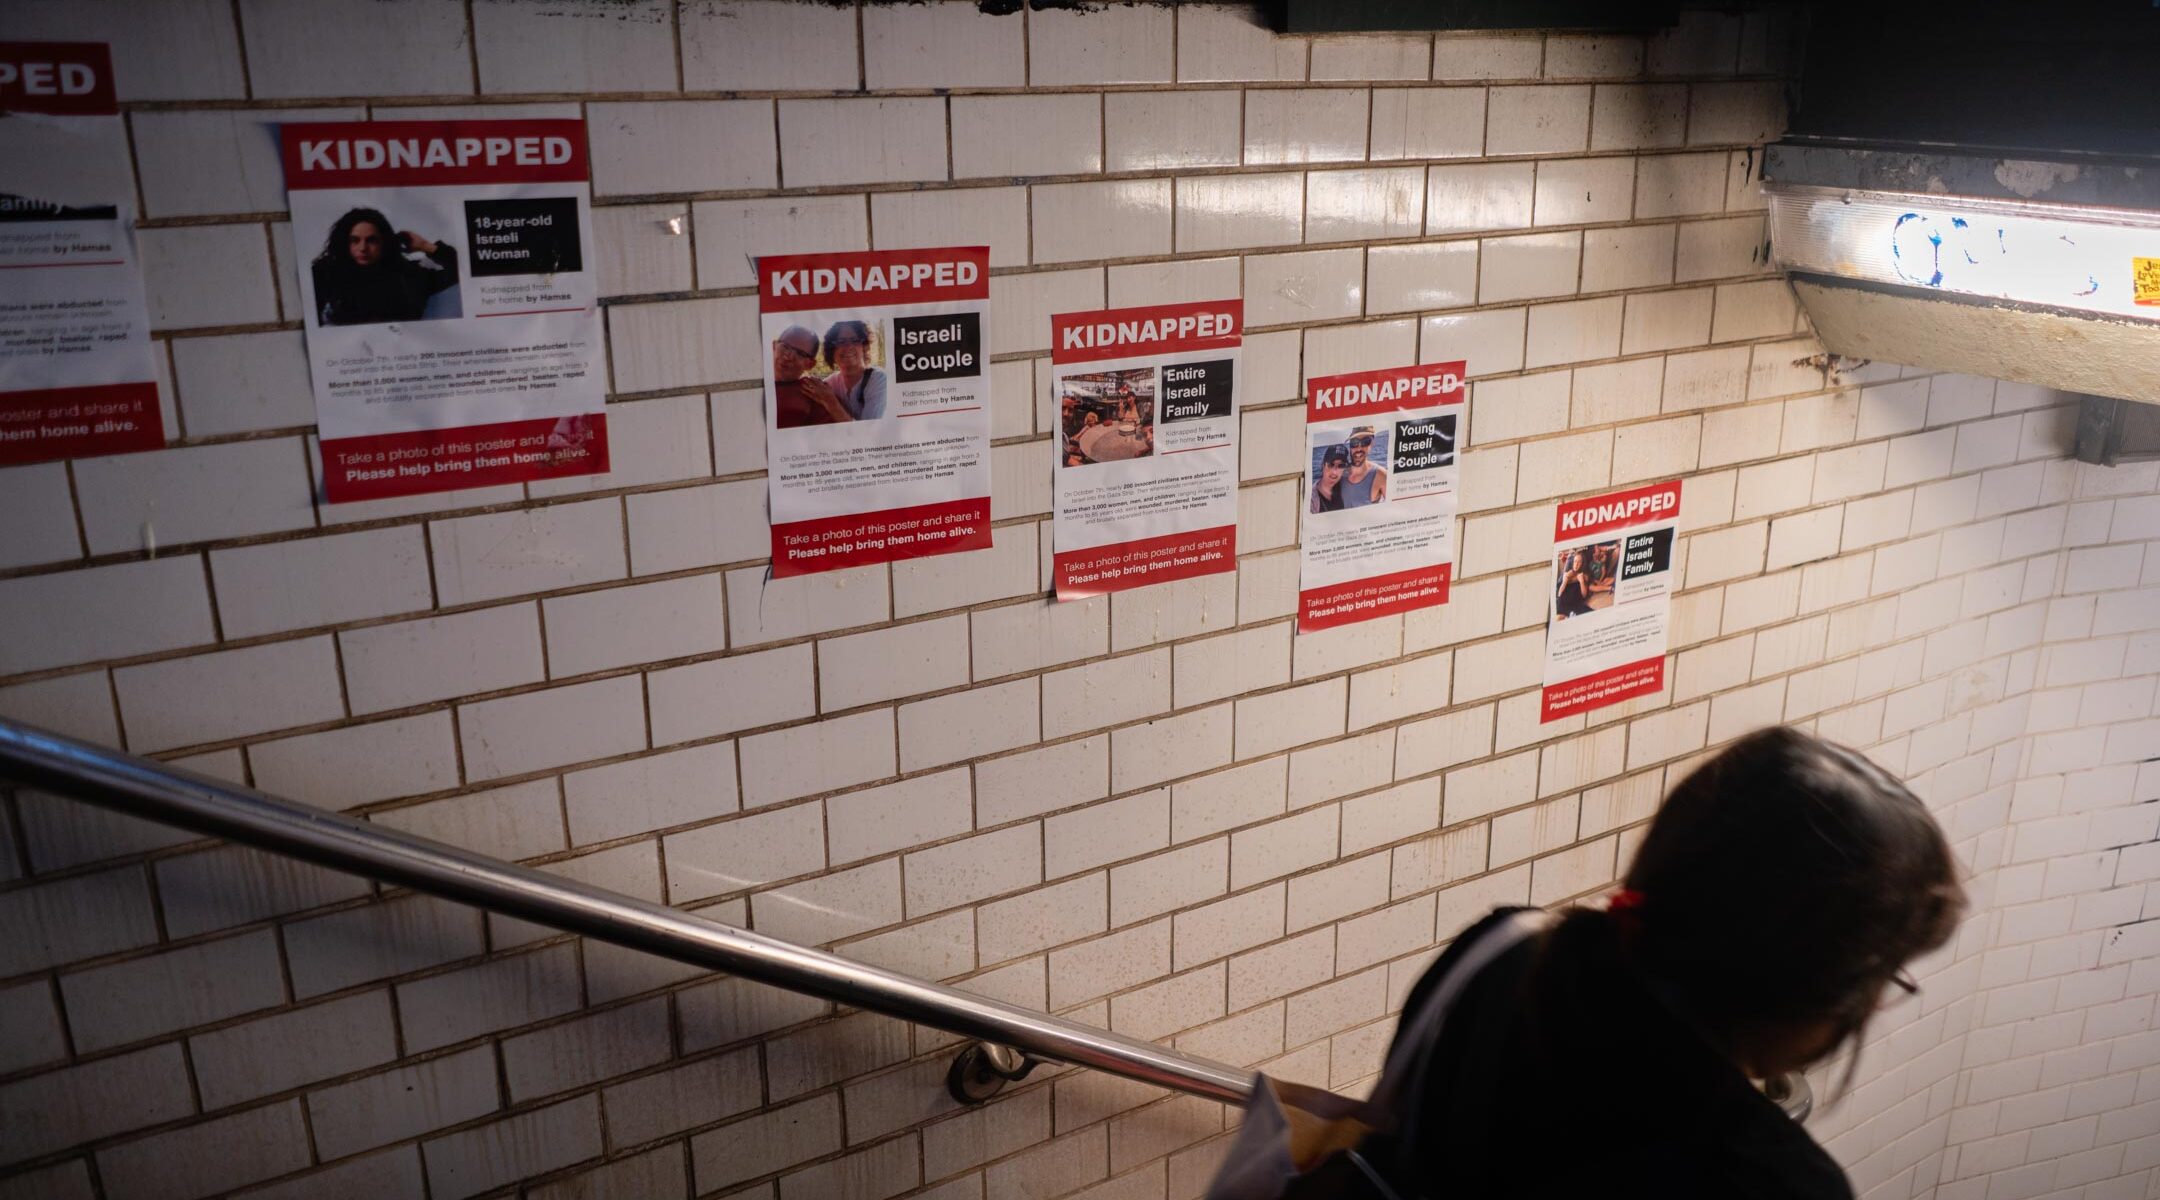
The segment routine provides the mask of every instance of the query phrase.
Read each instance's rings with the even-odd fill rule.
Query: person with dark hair
[[[867,322],[849,319],[836,322],[829,327],[824,340],[824,357],[835,369],[824,381],[853,420],[875,420],[885,415],[886,377],[880,369],[868,365],[867,358],[871,335]]]
[[[818,359],[820,343],[817,334],[800,325],[790,325],[771,343],[776,427],[783,429],[814,425],[843,423],[852,419],[826,382],[811,372]]]
[[[457,285],[460,275],[457,249],[410,231],[397,232],[382,212],[362,206],[348,211],[335,222],[311,267],[318,323],[325,326],[371,324],[422,319],[430,297]],[[408,253],[425,255],[429,266],[408,259]]]
[[[1465,931],[1415,985],[1404,1005],[1403,1030],[1437,989],[1450,996],[1434,1036],[1418,1047],[1396,1047],[1375,1097],[1400,1118],[1397,1137],[1363,1147],[1403,1196],[1513,1197],[1534,1200],[1703,1197],[1850,1200],[1852,1189],[1833,1159],[1749,1081],[1793,1072],[1858,1046],[1876,1009],[1916,991],[1905,964],[1949,942],[1965,908],[1953,854],[1924,804],[1897,780],[1859,754],[1789,728],[1769,728],[1744,737],[1682,778],[1650,825],[1618,890],[1604,906],[1575,906],[1541,927],[1535,910],[1502,909]]]
[[[1350,454],[1346,447],[1339,444],[1330,446],[1323,452],[1321,465],[1311,490],[1308,509],[1312,513],[1338,511],[1344,508],[1343,479],[1350,466]]]
[[[1583,550],[1562,552],[1559,558],[1560,565],[1555,602],[1555,618],[1562,620],[1594,611],[1589,601],[1591,587]]]

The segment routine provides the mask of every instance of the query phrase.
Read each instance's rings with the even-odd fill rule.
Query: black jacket
[[[1851,1200],[1853,1193],[1840,1168],[1805,1132],[1653,994],[1622,960],[1610,922],[1594,917],[1526,940],[1495,960],[1462,990],[1444,1023],[1419,1107],[1417,1144],[1401,1147],[1395,1171],[1405,1193],[1440,1200],[1505,1197],[1527,1200],[1673,1200],[1688,1197],[1752,1200]],[[1511,909],[1496,912],[1465,932],[1417,983],[1406,1003],[1404,1025],[1454,961]]]
[[[428,256],[437,266],[428,269],[394,252],[380,268],[362,270],[349,264],[317,260],[312,266],[319,325],[356,325],[420,319],[431,296],[456,285],[459,279],[459,260],[456,248],[439,242]]]

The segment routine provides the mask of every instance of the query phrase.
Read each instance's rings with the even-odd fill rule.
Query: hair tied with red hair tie
[[[1606,911],[1613,916],[1633,922],[1640,920],[1640,913],[1645,901],[1644,895],[1639,891],[1632,889],[1621,889],[1611,894],[1607,901]]]

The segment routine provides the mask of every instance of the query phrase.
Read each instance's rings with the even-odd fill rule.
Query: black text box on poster
[[[464,206],[471,248],[470,274],[476,277],[549,274],[582,270],[577,201],[573,196],[515,199],[466,201]]]
[[[1675,529],[1667,527],[1627,537],[1620,578],[1634,578],[1669,569]]]
[[[1396,422],[1394,466],[1398,473],[1406,474],[1448,466],[1453,460],[1457,416],[1447,415]]]
[[[1161,420],[1166,423],[1227,416],[1232,414],[1232,363],[1229,359],[1204,362],[1169,364],[1162,367]]]
[[[982,372],[980,321],[978,312],[966,312],[904,317],[893,318],[894,378],[899,384],[976,376]]]

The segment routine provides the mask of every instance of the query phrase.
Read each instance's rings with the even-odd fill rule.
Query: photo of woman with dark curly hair
[[[359,325],[459,316],[459,306],[452,302],[447,311],[427,312],[431,298],[458,285],[460,274],[457,248],[411,231],[397,231],[381,210],[363,207],[349,210],[335,222],[311,267],[318,324],[326,326]],[[414,253],[424,256],[425,262],[407,257]]]

